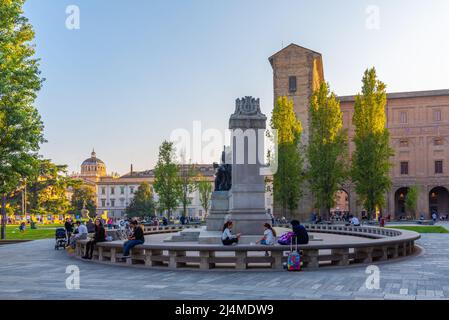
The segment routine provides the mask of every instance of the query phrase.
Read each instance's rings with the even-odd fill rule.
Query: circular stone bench
[[[217,245],[167,244],[163,243],[138,245],[131,250],[130,258],[124,261],[120,257],[123,251],[123,242],[104,242],[96,244],[92,260],[117,264],[140,265],[150,268],[179,269],[193,269],[206,270],[220,268],[239,270],[254,269],[283,270],[283,263],[287,261],[286,253],[290,251],[290,246],[274,245],[275,246],[247,245],[227,246]],[[363,264],[394,259],[411,255],[416,252],[415,241],[421,238],[419,234],[411,231],[368,227],[313,225],[305,225],[308,230],[315,233],[327,233],[360,237],[359,241],[335,244],[317,243],[297,246],[302,252],[302,268],[313,269],[328,266],[346,266],[354,264]],[[84,253],[87,240],[77,241],[75,253],[76,257],[81,257]],[[267,250],[271,254],[268,256],[263,255]],[[158,230],[152,230],[151,234],[155,234]],[[163,233],[167,230],[159,230]]]

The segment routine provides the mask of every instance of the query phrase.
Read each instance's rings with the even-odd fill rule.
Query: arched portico
[[[407,187],[401,187],[395,192],[394,199],[394,214],[396,219],[399,219],[404,216],[404,217],[407,216],[405,205],[405,202],[409,188]]]
[[[429,193],[429,211],[431,215],[434,211],[435,212],[440,215],[445,215],[449,213],[449,192],[447,188],[439,186],[432,189]]]

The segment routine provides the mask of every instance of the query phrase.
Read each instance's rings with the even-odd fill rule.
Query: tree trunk
[[[1,214],[1,218],[2,216],[1,223],[1,240],[5,240],[6,238],[6,224],[7,220],[6,213],[6,195],[4,194],[2,195]]]

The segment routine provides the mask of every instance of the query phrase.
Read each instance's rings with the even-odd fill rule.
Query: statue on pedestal
[[[216,169],[215,180],[215,190],[213,191],[228,191],[231,189],[232,185],[232,165],[228,164],[225,163],[225,157],[226,155],[224,150],[222,153],[221,166],[214,162],[214,169]]]

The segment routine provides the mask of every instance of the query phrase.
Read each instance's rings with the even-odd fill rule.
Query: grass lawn
[[[19,232],[19,226],[12,225],[8,225],[6,231],[6,240],[35,240],[51,238],[55,237],[55,232],[56,226],[38,226],[37,229],[31,230],[28,224],[25,232]]]
[[[406,230],[413,231],[420,233],[449,233],[449,231],[443,227],[441,226],[390,226],[392,227],[387,227],[389,228]]]

